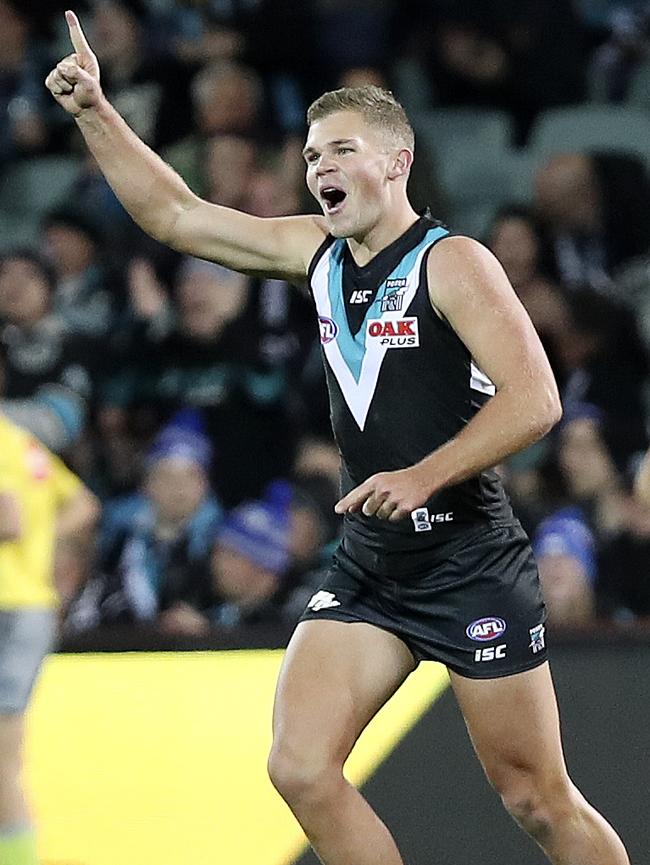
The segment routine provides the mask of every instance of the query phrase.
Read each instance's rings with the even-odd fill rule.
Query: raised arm
[[[298,279],[304,278],[309,261],[324,237],[325,231],[318,217],[302,216],[263,219],[204,201],[192,192],[179,175],[138,138],[106,99],[101,90],[99,66],[75,14],[67,10],[66,19],[74,52],[59,62],[46,78],[46,85],[58,103],[75,118],[77,124],[108,182],[123,205],[142,229],[156,239],[184,253],[216,261],[235,270]]]

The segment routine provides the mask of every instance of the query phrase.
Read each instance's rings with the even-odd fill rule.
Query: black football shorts
[[[436,660],[462,676],[481,679],[506,676],[534,668],[547,660],[545,633],[546,612],[535,562],[528,538],[521,526],[517,524],[477,530],[432,548],[427,569],[413,573],[407,553],[391,556],[392,576],[387,576],[384,568],[371,568],[361,545],[344,536],[324,580],[309,602],[301,620],[328,619],[346,622],[366,622],[393,633],[404,641],[416,660]]]

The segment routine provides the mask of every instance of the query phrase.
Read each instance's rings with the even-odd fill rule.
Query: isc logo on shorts
[[[501,659],[506,657],[507,644],[502,644],[497,646],[487,647],[480,649],[476,649],[474,653],[474,662],[483,662]]]
[[[419,347],[418,317],[408,317],[402,319],[394,320],[372,319],[367,322],[366,343],[376,342],[387,348],[406,348]]]

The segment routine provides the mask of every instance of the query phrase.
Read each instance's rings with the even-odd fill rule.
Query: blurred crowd
[[[64,633],[147,623],[168,634],[203,635],[244,624],[294,622],[314,589],[341,528],[332,510],[338,494],[338,452],[332,441],[315,317],[301,289],[278,280],[245,277],[208,262],[181,256],[145,237],[126,214],[85,150],[73,122],[50,98],[42,83],[52,65],[70,51],[59,0],[0,0],[0,409],[61,454],[103,503],[94,556],[83,563],[79,593],[65,612]],[[565,105],[630,106],[650,118],[650,10],[650,2],[571,2],[564,0],[239,0],[80,0],[75,7],[100,62],[104,92],[134,130],[207,199],[267,217],[315,210],[304,189],[302,156],[306,106],[323,90],[374,82],[392,89],[415,118],[471,116],[506,118],[508,154],[527,156],[540,118]],[[410,191],[412,200],[462,233],[479,224],[478,234],[499,258],[544,342],[560,386],[565,417],[551,435],[500,467],[518,514],[534,543],[553,624],[571,627],[624,627],[650,621],[650,506],[633,495],[634,478],[648,445],[650,333],[650,163],[621,129],[619,147],[559,148],[532,163],[527,193],[507,199],[493,190],[480,223],[466,222],[449,180],[450,145],[435,149],[448,127],[420,137]],[[466,166],[474,140],[458,142]]]

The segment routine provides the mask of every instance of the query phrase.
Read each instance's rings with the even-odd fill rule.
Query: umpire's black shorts
[[[547,660],[545,633],[546,612],[534,557],[526,534],[519,524],[477,530],[439,545],[432,552],[428,567],[415,574],[405,567],[408,576],[400,575],[399,557],[394,558],[395,576],[388,577],[370,569],[359,544],[344,536],[323,582],[309,602],[301,620],[329,619],[345,622],[366,622],[397,635],[408,646],[416,660],[436,660],[462,676],[481,679],[507,676],[534,668]]]

